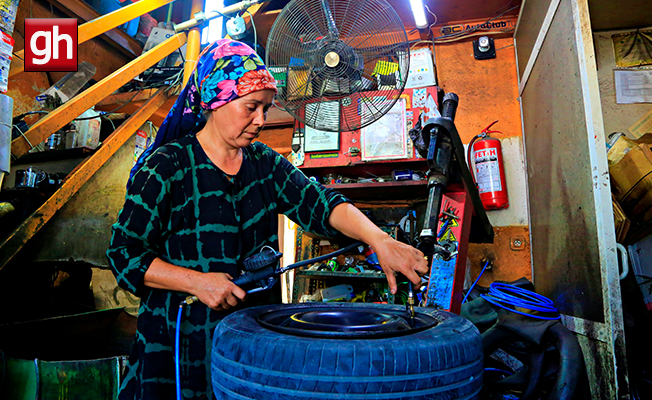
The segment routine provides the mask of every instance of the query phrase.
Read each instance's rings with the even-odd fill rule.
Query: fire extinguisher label
[[[478,190],[480,194],[490,192],[503,191],[500,175],[500,171],[497,152],[495,148],[489,148],[487,149],[478,150],[474,152],[476,175],[476,179],[478,186]]]

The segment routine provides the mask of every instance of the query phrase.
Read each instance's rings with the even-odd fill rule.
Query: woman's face
[[[240,148],[248,146],[255,138],[257,138],[265,123],[268,110],[272,103],[275,92],[269,89],[254,92],[225,104],[209,114],[207,124],[211,130],[218,133],[218,137],[229,147],[234,148]]]

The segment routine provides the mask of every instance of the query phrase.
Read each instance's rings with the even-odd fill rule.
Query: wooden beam
[[[137,17],[170,3],[175,0],[142,0],[105,15],[100,14],[88,4],[80,0],[46,0],[70,17],[88,21],[78,27],[78,45],[100,35],[119,50],[128,56],[137,57],[142,53],[142,46],[121,29],[114,29]],[[16,52],[17,57],[12,61],[9,77],[24,71],[24,49]]]
[[[124,122],[103,142],[101,147],[92,155],[86,159],[66,177],[60,188],[38,209],[33,213],[0,244],[0,270],[4,267],[20,250],[55,214],[100,168],[149,118],[164,102],[167,98],[166,89],[162,88],[140,108],[140,109]]]
[[[258,41],[260,45],[266,48],[267,46],[267,41],[271,28],[275,21],[278,16],[282,10],[272,10],[268,11],[263,11],[257,14],[255,19],[257,30]]]
[[[88,20],[88,22],[79,27],[78,36],[78,41],[82,43],[114,28],[121,26],[137,17],[157,9],[174,1],[175,0],[141,0],[104,15]],[[60,4],[69,8],[74,6],[76,10],[86,9],[86,3],[79,0],[47,0],[49,1]],[[126,37],[131,37],[125,33]]]
[[[146,89],[137,94],[130,102],[129,100],[134,96],[134,92],[128,92],[111,95],[98,103],[95,107],[95,111],[110,111],[115,109],[120,106],[120,109],[116,112],[130,114],[134,112],[156,92],[156,89]],[[156,126],[160,126],[177,98],[181,88],[178,86],[169,91],[168,98],[154,114],[150,117],[150,121]]]
[[[128,102],[143,102],[151,98],[157,91],[157,89],[143,89],[134,96],[134,92],[126,92],[110,95],[100,101],[95,105],[95,109],[101,111],[108,111]],[[120,112],[124,112],[131,115],[131,113],[120,108]]]
[[[45,140],[51,134],[67,124],[82,113],[119,88],[139,74],[185,44],[187,38],[185,33],[180,33],[169,38],[99,82],[67,102],[40,120],[29,129],[25,135],[13,140],[11,150],[14,157],[19,157],[31,149],[33,145],[37,144]]]

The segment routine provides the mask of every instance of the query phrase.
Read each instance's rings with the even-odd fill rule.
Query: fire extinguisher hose
[[[478,139],[484,135],[482,134],[478,134],[473,137],[468,146],[467,153],[467,164],[470,171],[473,182],[473,183],[477,185],[474,169],[475,171],[475,169],[472,164],[472,162],[471,155],[473,150],[473,146],[477,139]]]

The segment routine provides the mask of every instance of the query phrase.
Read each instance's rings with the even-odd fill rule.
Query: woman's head
[[[275,81],[258,55],[248,46],[240,42],[224,39],[214,43],[204,50],[200,57],[197,69],[197,86],[200,97],[200,104],[207,121],[207,127],[217,133],[221,139],[230,147],[245,147],[255,139],[264,125],[267,111],[271,104],[276,91]]]
[[[258,55],[248,45],[228,39],[221,39],[207,46],[200,55],[196,68],[164,121],[161,125],[154,142],[140,157],[131,172],[132,177],[148,156],[159,147],[173,140],[197,131],[205,120],[203,113],[213,116],[212,112],[219,110],[230,103],[250,96],[261,97],[261,91],[267,94],[260,100],[268,104],[277,90],[275,81]],[[240,132],[252,132],[259,123],[260,118],[251,118],[251,122],[242,128]],[[226,119],[219,122],[223,124],[235,122],[232,113],[225,113]],[[235,135],[237,126],[228,132],[229,137]],[[238,103],[232,106],[238,111]],[[243,143],[239,138],[236,143]]]
[[[196,87],[199,93],[201,109],[214,110],[232,101],[260,90],[271,90],[275,93],[277,89],[274,79],[265,66],[261,58],[248,46],[242,43],[228,39],[222,39],[211,44],[201,54],[198,63],[196,74]]]

